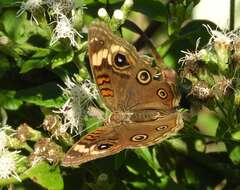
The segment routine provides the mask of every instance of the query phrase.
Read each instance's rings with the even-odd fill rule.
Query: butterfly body
[[[170,69],[165,69],[159,70],[151,66],[149,60],[138,54],[135,48],[126,41],[112,33],[112,32],[103,22],[96,22],[89,27],[88,37],[90,66],[100,95],[102,100],[112,113],[108,122],[103,126],[89,133],[80,139],[67,153],[62,164],[66,166],[70,166],[79,165],[88,161],[115,154],[126,148],[135,148],[153,145],[160,142],[173,134],[183,127],[182,114],[176,110],[180,97],[176,89],[176,75],[174,71]]]

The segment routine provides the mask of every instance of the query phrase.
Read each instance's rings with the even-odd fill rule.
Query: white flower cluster
[[[72,46],[79,47],[77,42],[75,40],[76,35],[82,38],[82,36],[78,33],[76,29],[74,29],[72,25],[71,20],[68,19],[64,14],[60,14],[59,18],[58,18],[56,26],[54,30],[53,29],[53,34],[52,38],[50,42],[50,46],[51,46],[56,43],[59,39],[64,38],[68,38],[70,41],[70,43]]]
[[[62,88],[63,92],[68,98],[68,99],[64,105],[57,111],[55,112],[62,114],[64,119],[63,124],[61,127],[62,128],[62,132],[64,132],[70,128],[70,132],[73,133],[78,133],[81,131],[82,127],[82,123],[85,115],[91,102],[98,97],[98,93],[95,84],[90,81],[91,80],[86,80],[81,83],[78,83],[75,79],[71,79],[67,76],[65,83],[67,88]]]
[[[196,44],[196,48],[195,52],[184,51],[180,51],[185,54],[185,56],[179,59],[179,63],[184,64],[187,62],[193,62],[197,60],[204,60],[209,58],[208,56],[208,52],[210,52],[209,48],[210,49],[214,47],[217,50],[215,51],[220,51],[220,55],[225,53],[225,50],[227,54],[227,52],[232,50],[236,51],[236,42],[239,42],[240,36],[239,32],[237,31],[228,31],[230,32],[216,30],[212,29],[209,25],[203,25],[211,36],[209,40],[208,45],[205,49],[197,50],[198,46],[200,42],[200,38],[198,39]]]
[[[51,23],[56,23],[55,26],[50,44],[51,46],[56,43],[59,39],[63,38],[67,38],[70,40],[70,44],[75,47],[79,47],[75,39],[78,37],[83,38],[73,26],[72,21],[72,19],[67,17],[66,15],[70,13],[74,14],[74,1],[72,0],[27,0],[26,2],[22,2],[19,11],[17,12],[17,16],[19,16],[25,12],[25,11],[29,11],[31,13],[31,17],[38,25],[38,22],[35,16],[34,17],[34,13],[40,10],[41,7],[42,9],[44,4],[48,9],[49,15],[50,13],[51,17],[56,20]],[[77,8],[82,10],[86,8],[85,5],[84,0],[80,0],[79,2],[78,0]]]
[[[2,119],[3,120],[0,124],[0,165],[0,179],[8,179],[8,178],[13,176],[14,177],[18,180],[21,181],[16,171],[16,167],[18,160],[18,151],[9,151],[7,147],[7,144],[8,146],[10,136],[6,133],[9,131],[13,131],[12,130],[6,123],[5,124],[6,120]],[[2,116],[4,114],[5,114],[3,109],[1,109]]]

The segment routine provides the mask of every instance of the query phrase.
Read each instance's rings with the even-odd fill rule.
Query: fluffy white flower
[[[68,19],[65,15],[61,14],[58,19],[55,29],[53,30],[53,34],[52,38],[50,42],[50,45],[52,45],[56,43],[59,39],[63,38],[67,38],[69,39],[72,46],[78,47],[78,45],[76,41],[75,42],[75,37],[78,36],[81,38],[82,36],[78,33],[76,29],[74,29],[72,25],[71,20]]]
[[[16,167],[18,159],[18,151],[10,152],[6,150],[0,153],[0,178],[2,179],[6,179],[12,177],[14,177],[20,181],[21,181],[16,171]]]
[[[86,80],[80,84],[78,83],[73,79],[67,78],[65,82],[67,88],[62,88],[64,94],[69,98],[59,111],[56,112],[59,113],[63,115],[64,120],[60,130],[64,133],[69,127],[72,134],[73,132],[78,133],[81,129],[84,115],[87,113],[87,108],[89,104],[93,99],[97,99],[98,93],[95,84],[93,84],[90,80]]]
[[[232,32],[224,32],[224,31],[222,32],[217,30],[213,30],[209,25],[205,25],[203,26],[207,29],[208,33],[212,36],[211,37],[209,41],[210,43],[214,42],[219,43],[223,43],[227,45],[230,45],[232,43],[233,37],[234,37],[237,35]]]
[[[188,62],[194,63],[195,62],[198,60],[199,60],[206,54],[206,50],[204,49],[203,49],[199,51],[197,50],[200,43],[200,38],[198,38],[196,43],[196,47],[194,52],[188,51],[180,51],[185,54],[185,56],[181,58],[180,58],[178,62],[183,65]]]
[[[74,3],[73,0],[46,0],[46,3],[51,10],[51,13],[55,15],[65,14],[70,12],[74,7]]]

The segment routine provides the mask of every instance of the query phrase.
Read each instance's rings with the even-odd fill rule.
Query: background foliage
[[[187,100],[183,98],[181,108],[191,109],[193,102],[198,111],[188,116],[185,123],[185,127],[176,138],[172,138],[152,147],[133,150],[126,150],[116,155],[89,162],[77,168],[64,168],[54,164],[50,165],[43,162],[25,170],[22,182],[3,180],[0,184],[5,185],[15,182],[15,189],[41,189],[45,188],[57,190],[64,189],[98,190],[103,189],[107,190],[118,189],[168,189],[185,190],[196,189],[217,190],[224,189],[235,190],[240,189],[240,149],[239,110],[238,105],[234,104],[234,91],[221,99],[208,99],[203,101],[195,99]],[[63,105],[66,99],[58,85],[64,86],[64,77],[79,74],[79,81],[91,77],[88,73],[89,68],[85,48],[87,37],[86,29],[91,22],[98,17],[97,12],[99,8],[105,7],[110,15],[123,4],[123,0],[85,0],[86,7],[76,28],[84,38],[78,40],[79,48],[72,47],[67,39],[62,39],[52,46],[49,45],[53,34],[54,23],[51,22],[47,9],[34,15],[38,21],[38,26],[31,18],[31,14],[26,11],[17,17],[17,12],[20,8],[20,4],[12,0],[1,0],[0,5],[0,107],[7,111],[8,119],[8,124],[14,128],[26,123],[34,129],[41,131],[43,136],[48,137],[47,133],[40,127],[45,117],[53,110]],[[148,26],[145,30],[147,35],[152,39],[162,57],[164,57],[165,64],[174,68],[179,69],[178,61],[183,55],[182,50],[195,50],[197,38],[201,38],[199,49],[208,43],[210,36],[203,24],[215,27],[214,23],[206,20],[191,20],[191,14],[194,7],[199,1],[182,0],[176,1],[136,0],[131,10],[129,20],[138,20],[137,17],[144,18],[142,22],[136,21],[140,27]],[[131,28],[123,29],[123,36],[127,39],[135,39],[135,44],[139,50],[144,46],[142,39],[135,36],[130,32]],[[227,77],[233,77],[233,73],[238,77],[238,72],[229,71],[221,74]],[[92,123],[87,117],[84,122],[86,127]],[[202,111],[201,106],[208,107],[207,111]],[[57,143],[67,150],[68,146]],[[34,142],[28,142],[29,146],[33,147]],[[22,150],[28,156],[27,150]],[[82,3],[76,0],[76,4]]]

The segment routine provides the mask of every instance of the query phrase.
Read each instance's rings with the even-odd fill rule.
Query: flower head
[[[216,56],[216,63],[219,67],[220,70],[223,71],[227,69],[228,68],[228,64],[227,64],[230,57],[230,53],[231,53],[233,39],[236,34],[233,32],[223,32],[211,29],[210,26],[206,25],[205,26],[211,37],[209,41],[209,45],[212,46]]]
[[[64,119],[63,124],[61,127],[61,131],[63,132],[70,128],[70,132],[79,132],[79,131],[82,127],[83,118],[84,116],[87,112],[87,108],[89,104],[93,99],[97,99],[98,95],[98,93],[95,85],[89,80],[85,80],[85,81],[81,83],[77,83],[74,79],[67,78],[65,82],[67,88],[62,88],[63,92],[68,98],[68,99],[64,105],[60,109],[60,110],[56,112],[62,114]]]
[[[119,20],[123,20],[124,16],[123,11],[122,11],[118,9],[114,11],[113,16],[115,19]]]
[[[0,178],[2,179],[6,179],[13,176],[14,177],[20,181],[21,181],[18,175],[17,176],[16,167],[18,160],[18,151],[10,152],[6,150],[0,153]]]
[[[205,82],[201,81],[193,85],[192,89],[190,93],[190,95],[192,94],[194,96],[202,100],[204,100],[210,98],[212,96],[212,92],[211,90]]]
[[[55,15],[67,14],[68,13],[74,8],[74,4],[73,0],[46,0],[46,3],[50,9],[52,14]]]
[[[59,39],[63,38],[67,38],[69,39],[72,46],[79,47],[75,39],[76,36],[82,37],[77,31],[77,30],[73,28],[71,21],[65,15],[61,14],[58,19],[55,29],[53,31],[54,33],[50,42],[50,45],[52,45],[56,43]]]
[[[101,17],[106,17],[108,14],[105,8],[100,8],[98,11],[98,16]]]

